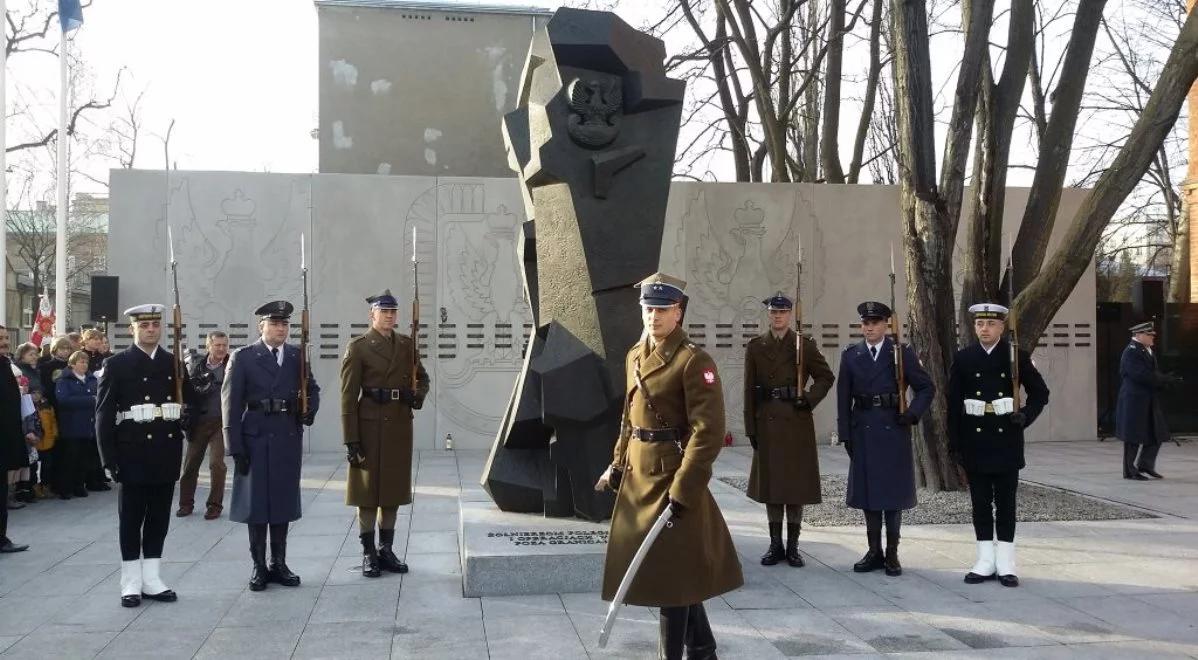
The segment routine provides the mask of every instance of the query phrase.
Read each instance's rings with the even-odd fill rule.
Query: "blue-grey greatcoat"
[[[1153,445],[1168,440],[1170,436],[1157,393],[1164,386],[1164,380],[1157,368],[1155,357],[1139,342],[1131,341],[1122,354],[1120,364],[1121,385],[1118,394],[1116,413],[1116,436],[1125,443]]]
[[[227,454],[249,456],[250,466],[248,475],[234,474],[230,521],[258,524],[276,524],[290,522],[301,518],[300,470],[303,451],[302,426],[298,412],[300,351],[295,345],[283,344],[283,365],[279,365],[267,346],[260,340],[232,352],[226,368],[226,376],[222,386],[222,413]],[[290,412],[269,414],[261,410],[249,410],[248,403],[271,399],[288,400]],[[319,406],[319,389],[309,370],[309,407],[314,412]]]
[[[842,439],[849,439],[853,445],[848,478],[846,501],[849,507],[866,510],[899,510],[912,508],[916,505],[913,451],[910,428],[898,424],[896,407],[872,407],[868,409],[858,409],[852,397],[897,393],[895,372],[893,340],[887,336],[881,346],[876,361],[871,357],[865,340],[852,344],[843,351],[836,383],[838,399],[838,431]],[[903,369],[906,385],[914,391],[914,396],[906,410],[917,418],[923,415],[931,404],[935,390],[932,381],[909,346],[903,345]]]

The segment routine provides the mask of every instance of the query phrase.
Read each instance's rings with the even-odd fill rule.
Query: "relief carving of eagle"
[[[568,133],[576,144],[591,149],[599,149],[612,143],[619,133],[622,116],[622,88],[619,80],[612,81],[575,79],[568,86],[570,114],[568,121]]]

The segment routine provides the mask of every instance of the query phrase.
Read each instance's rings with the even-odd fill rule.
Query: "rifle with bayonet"
[[[905,379],[903,365],[903,349],[901,341],[901,324],[898,318],[895,293],[896,279],[893,250],[891,245],[889,278],[890,286],[890,304],[891,310],[890,321],[894,339],[894,361],[898,391],[897,402],[897,409],[899,414],[905,413],[907,408]]]
[[[172,274],[174,302],[173,307],[172,329],[173,333],[172,348],[174,356],[174,365],[175,403],[183,404],[183,392],[184,372],[182,348],[182,331],[183,327],[177,269],[177,263],[173,247],[173,235],[168,222],[167,228],[170,266]]]
[[[806,379],[802,329],[801,286],[802,263],[803,259],[801,237],[801,232],[798,239],[798,257],[796,265],[796,295],[793,307],[796,333],[796,358],[797,380],[797,392],[796,397],[804,397],[804,384]]]
[[[300,375],[299,396],[299,403],[301,419],[306,418],[309,411],[309,394],[308,387],[310,324],[310,316],[305,246],[304,234],[301,233],[300,241],[301,253],[301,274],[303,294],[303,304],[301,315],[299,366]]]
[[[420,307],[419,296],[417,242],[416,228],[413,226],[412,243],[412,276],[413,290],[411,316],[411,326],[410,330],[412,345],[412,360],[410,372],[410,385],[411,395],[414,401],[417,395],[419,361],[420,357],[419,342]]]

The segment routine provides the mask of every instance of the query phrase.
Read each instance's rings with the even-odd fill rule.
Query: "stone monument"
[[[612,13],[562,8],[534,35],[522,77],[517,109],[503,117],[502,128],[510,166],[518,173],[527,212],[519,247],[525,290],[535,320],[521,372],[487,462],[481,484],[501,510],[600,521],[610,516],[614,498],[594,491],[593,484],[609,463],[619,427],[624,380],[623,357],[641,331],[635,282],[657,270],[685,84],[665,76],[663,42],[635,30]]]

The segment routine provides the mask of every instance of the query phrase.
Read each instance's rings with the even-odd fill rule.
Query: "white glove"
[[[982,416],[985,414],[985,402],[981,400],[971,399],[965,399],[964,401],[965,415]]]
[[[1006,415],[1014,412],[1014,399],[1006,396],[1005,398],[996,399],[991,402],[995,415]]]

